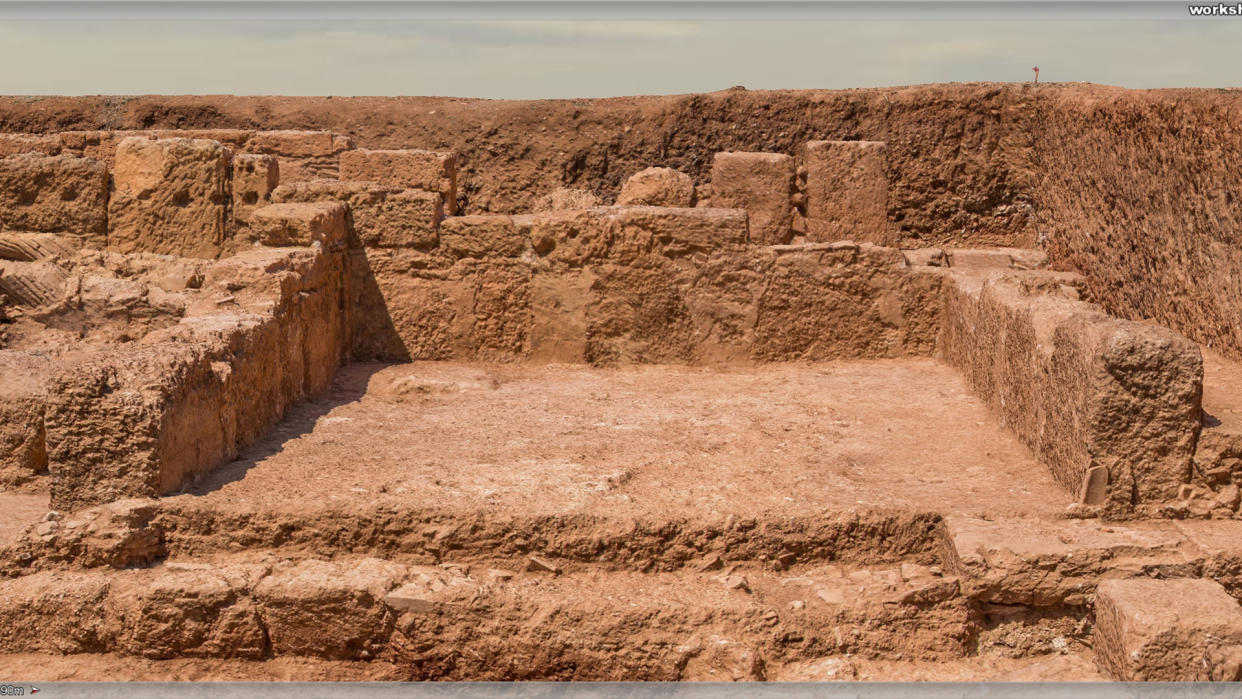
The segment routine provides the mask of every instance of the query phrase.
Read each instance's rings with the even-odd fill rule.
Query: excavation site
[[[726,91],[682,96],[526,101],[432,98],[0,97],[0,669],[31,680],[245,680],[1242,681],[1242,91],[1201,89],[1131,90],[1080,83],[962,83],[832,91]]]

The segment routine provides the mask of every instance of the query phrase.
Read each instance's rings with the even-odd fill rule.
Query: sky
[[[93,22],[0,20],[0,95],[144,94],[423,95],[499,98],[561,98],[705,92],[741,85],[751,89],[847,88],[961,81],[1025,81],[1039,65],[1041,81],[1081,81],[1133,87],[1242,87],[1242,17],[1176,21],[712,21],[690,22],[646,21],[499,21],[495,22],[401,21],[383,23],[339,21],[135,21]]]

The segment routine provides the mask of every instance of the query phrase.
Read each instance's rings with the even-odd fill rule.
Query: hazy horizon
[[[1242,18],[1229,21],[1103,21],[947,22],[943,21],[671,22],[664,21],[494,22],[155,21],[84,23],[60,21],[11,21],[0,23],[0,61],[11,68],[0,75],[0,93],[8,95],[72,95],[213,94],[309,96],[439,96],[511,99],[578,98],[710,92],[741,84],[749,89],[835,89],[951,82],[1029,82],[1036,64],[1043,82],[1088,82],[1132,88],[1235,87],[1242,85]]]

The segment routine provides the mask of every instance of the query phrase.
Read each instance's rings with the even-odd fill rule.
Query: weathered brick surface
[[[722,152],[715,155],[711,175],[711,204],[716,207],[745,209],[748,213],[751,242],[764,245],[788,243],[792,236],[793,210],[792,196],[795,182],[795,166],[793,158],[785,154],[749,152]]]
[[[888,199],[887,146],[884,142],[864,141],[810,141],[803,147],[802,164],[806,171],[805,198],[807,240],[813,242],[830,242],[836,240],[849,240],[888,244],[896,242],[887,217]]]
[[[1141,681],[1242,680],[1242,607],[1217,582],[1200,579],[1110,579],[1101,581],[1096,591],[1095,618],[1093,637],[1097,661],[1118,681]]]
[[[405,566],[376,559],[364,559],[349,567],[316,560],[304,561],[289,569],[278,571],[262,580],[255,589],[255,598],[259,601],[264,625],[268,631],[273,652],[282,655],[314,656],[341,659],[368,659],[377,656],[385,645],[394,625],[395,617],[384,602],[385,595],[405,579],[407,572]]]
[[[255,210],[250,216],[250,229],[256,241],[271,247],[308,246],[318,242],[327,247],[343,247],[346,241],[346,206],[338,202],[316,202],[312,203],[290,203],[272,204]]]
[[[0,232],[53,233],[81,244],[101,247],[105,241],[108,211],[108,172],[103,163],[90,159],[64,155],[50,156],[35,154],[23,154],[0,158]]]
[[[0,134],[0,157],[11,155],[27,153],[36,153],[46,155],[56,155],[61,152],[62,148],[59,138],[55,135],[11,134]]]
[[[283,183],[291,183],[336,177],[339,171],[339,155],[353,147],[353,140],[347,136],[324,131],[277,130],[253,132],[248,139],[244,148],[245,152],[272,155],[278,159]]]
[[[218,255],[225,241],[229,200],[229,162],[232,154],[217,141],[182,139],[151,140],[143,138],[127,138],[118,145],[113,176],[114,187],[108,208],[108,247],[119,252],[150,252],[182,256],[211,258]]]
[[[268,155],[240,154],[233,157],[232,165],[232,215],[235,222],[245,225],[249,220],[249,216],[255,209],[266,205],[271,202],[271,194],[279,184],[279,164],[275,157]]]
[[[344,181],[361,181],[398,186],[408,189],[419,189],[439,193],[443,198],[445,209],[449,214],[457,214],[457,198],[458,178],[456,157],[454,153],[419,150],[375,150],[357,149],[343,152],[340,157],[340,179]]]
[[[419,190],[408,190],[396,185],[386,185],[370,182],[344,182],[333,180],[314,180],[279,186],[273,196],[273,200],[279,202],[339,201],[348,205],[348,223],[352,232],[351,245],[371,247],[411,247],[421,250],[434,249],[438,243],[438,228],[443,215],[442,197],[436,193]]]
[[[31,354],[0,349],[0,483],[20,483],[47,470],[47,455],[43,421],[48,377],[55,370],[50,359]]]
[[[443,251],[455,257],[471,257],[475,258],[498,257],[514,257],[520,255],[526,249],[528,241],[526,236],[516,227],[511,217],[502,215],[476,215],[460,217],[451,217],[443,221],[440,233],[440,245]]]

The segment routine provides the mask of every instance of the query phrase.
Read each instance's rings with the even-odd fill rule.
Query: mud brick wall
[[[326,389],[343,358],[349,330],[343,262],[344,232],[340,229],[335,239],[317,248],[257,248],[212,265],[205,274],[204,290],[178,325],[146,335],[140,344],[103,351],[89,358],[73,362],[51,379],[45,421],[53,507],[70,509],[131,496],[150,496],[175,491],[189,478],[213,468],[265,434],[293,403]]]
[[[1077,300],[1075,275],[1034,271],[994,273],[954,273],[948,277],[940,355],[963,372],[968,382],[1051,470],[1057,481],[1072,492],[1097,499],[1083,488],[1092,470],[1108,484],[1105,497],[1098,504],[1125,509],[1175,499],[1180,485],[1190,479],[1190,465],[1201,419],[1202,359],[1198,346],[1164,327],[1112,318],[1093,305]]]

